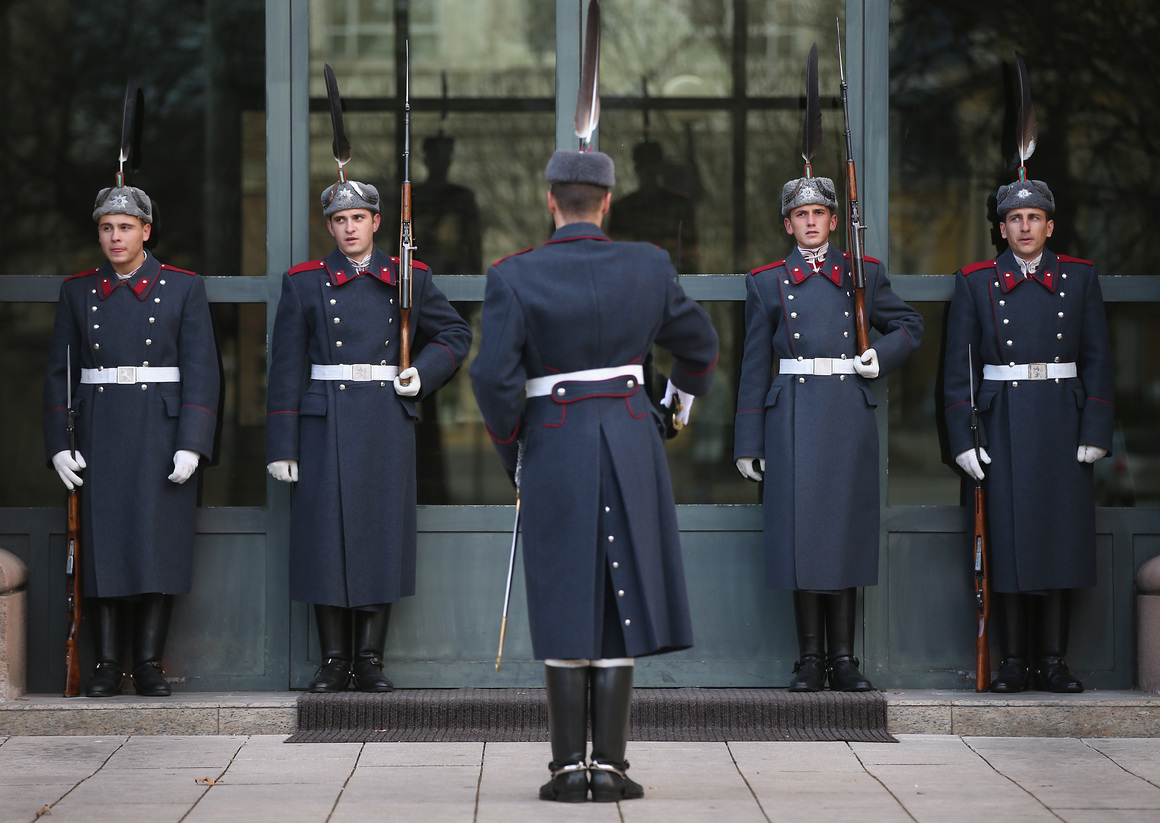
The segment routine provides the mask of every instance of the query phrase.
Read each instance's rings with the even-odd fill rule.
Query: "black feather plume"
[[[118,185],[123,185],[124,164],[131,159],[134,143],[135,119],[135,112],[138,99],[137,89],[133,80],[129,79],[127,83],[123,108],[122,127],[119,156]]]
[[[336,77],[329,64],[324,64],[324,73],[332,122],[333,136],[332,151],[339,168],[340,179],[344,179],[343,168],[351,159],[351,148],[349,140],[345,133],[341,101]]]
[[[818,67],[818,53],[817,44],[813,43],[807,59],[805,113],[802,136],[802,157],[806,165],[806,177],[812,177],[811,161],[821,146],[823,132],[819,90]]]
[[[583,147],[587,148],[596,129],[600,113],[599,86],[600,20],[599,0],[591,0],[588,10],[582,58],[582,66],[577,105],[574,121],[575,132],[582,142]]]
[[[1037,118],[1032,102],[1027,69],[1022,56],[1019,52],[1015,52],[1016,72],[1016,118],[1015,125],[1016,145],[1020,163],[1020,177],[1024,178],[1026,161],[1031,157],[1036,147],[1038,132]]]

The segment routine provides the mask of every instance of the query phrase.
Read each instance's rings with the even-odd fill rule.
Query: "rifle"
[[[76,487],[69,490],[67,500],[67,534],[66,575],[67,619],[64,697],[74,697],[80,695],[79,628],[82,616],[82,595],[80,565],[80,502]],[[75,415],[71,395],[71,347],[66,347],[67,371],[67,429],[72,457],[75,461]]]
[[[846,183],[848,235],[854,291],[857,352],[861,356],[869,347],[865,302],[865,262],[863,244],[865,227],[862,223],[858,200],[856,170],[853,154],[847,95],[847,86],[842,58],[840,24],[836,21],[838,28],[838,50],[840,73],[840,93],[844,117],[846,157]]]
[[[978,619],[976,649],[976,692],[989,691],[991,675],[988,629],[991,595],[988,574],[988,560],[989,550],[987,538],[985,496],[981,480],[976,479],[974,493],[974,523],[973,554],[975,597]],[[974,396],[973,365],[970,347],[968,345],[969,378],[971,409],[971,428],[976,456],[981,466],[978,415]]]
[[[404,131],[403,178],[401,194],[399,270],[400,343],[401,347],[399,368],[401,373],[410,367],[410,319],[412,303],[413,254],[416,248],[413,241],[412,224],[412,190],[409,176],[410,156],[409,52],[409,40],[404,44],[406,53],[404,83]],[[409,379],[399,381],[403,385],[409,385]]]

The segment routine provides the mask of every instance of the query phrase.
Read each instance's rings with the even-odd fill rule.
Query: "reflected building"
[[[694,201],[690,196],[665,185],[666,162],[661,144],[647,139],[637,144],[633,151],[633,164],[638,183],[637,189],[613,202],[608,220],[609,235],[614,240],[650,242],[666,250],[679,273],[696,273],[700,271],[699,250]]]

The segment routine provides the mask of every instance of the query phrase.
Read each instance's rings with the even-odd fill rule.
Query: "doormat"
[[[639,741],[710,742],[739,741],[817,741],[898,742],[887,730],[886,700],[881,692],[842,692],[790,693],[784,689],[698,688],[651,689],[635,688],[629,739]],[[298,699],[298,731],[287,739],[288,743],[363,742],[548,742],[548,730],[545,689],[403,689],[383,694],[351,692],[332,694],[302,694]]]

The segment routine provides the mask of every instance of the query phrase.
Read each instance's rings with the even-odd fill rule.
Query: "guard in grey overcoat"
[[[984,480],[991,549],[989,575],[993,592],[1001,593],[1003,663],[991,689],[1003,692],[1019,692],[1029,685],[1026,608],[1036,606],[1034,686],[1053,691],[1082,691],[1082,684],[1069,673],[1062,659],[1066,652],[1068,615],[1067,590],[1097,584],[1093,462],[1111,449],[1114,393],[1111,346],[1099,282],[1092,262],[1053,253],[1044,246],[1053,229],[1054,198],[1041,181],[1018,181],[1001,189],[998,211],[1010,248],[995,259],[968,265],[958,272],[948,320],[944,394],[950,451],[967,474]],[[970,423],[972,388],[979,417],[980,454],[976,456]],[[1040,593],[1031,599],[1017,593]]]
[[[134,683],[139,694],[166,695],[171,691],[160,670],[173,595],[190,592],[198,483],[188,481],[201,459],[211,456],[217,420],[220,379],[212,323],[203,280],[195,274],[162,264],[143,247],[152,229],[152,205],[144,192],[131,186],[102,190],[94,214],[106,264],[66,279],[61,288],[47,368],[44,394],[46,454],[68,487],[80,486],[82,580],[95,633],[97,668],[85,691],[91,697],[119,694],[123,673],[120,638],[127,598],[135,604],[133,665]],[[67,427],[69,370],[76,431],[76,455],[72,453]]]
[[[390,604],[414,593],[416,554],[416,404],[446,383],[461,365],[470,347],[471,331],[433,282],[427,266],[414,262],[410,324],[412,339],[421,334],[427,343],[414,352],[410,369],[399,375],[400,337],[398,262],[372,245],[379,219],[377,191],[367,183],[338,183],[338,195],[328,201],[333,186],[323,195],[324,212],[339,246],[324,259],[298,264],[284,275],[271,346],[267,426],[267,457],[275,478],[295,481],[290,526],[290,594],[293,600],[315,604],[325,663],[310,687],[314,692],[346,689],[353,662],[356,687],[364,691],[387,691],[390,683],[382,674],[382,658]],[[350,650],[352,609],[357,650]]]
[[[882,334],[862,358],[857,357],[853,289],[848,257],[827,242],[837,220],[833,184],[829,179],[808,177],[788,182],[782,195],[786,229],[799,243],[787,258],[752,271],[747,279],[746,334],[735,421],[735,459],[743,476],[764,480],[764,530],[767,586],[794,590],[801,657],[790,689],[811,692],[821,688],[826,674],[822,652],[823,637],[828,636],[831,688],[860,691],[870,688],[852,656],[856,588],[877,583],[879,539],[879,467],[875,393],[870,381],[899,367],[920,343],[924,327],[920,315],[893,293],[883,265],[867,256],[865,301],[868,324]]]
[[[717,336],[705,312],[683,292],[666,252],[650,244],[611,242],[598,227],[609,203],[614,171],[605,154],[557,151],[548,165],[549,203],[558,229],[545,245],[501,260],[488,269],[480,350],[471,368],[472,385],[483,416],[506,470],[519,474],[527,599],[534,655],[546,659],[554,759],[553,772],[583,763],[589,663],[593,690],[593,762],[614,763],[622,771],[624,740],[605,739],[616,723],[601,725],[602,712],[627,712],[631,694],[631,658],[689,647],[693,643],[673,499],[658,418],[642,384],[642,364],[654,343],[674,353],[671,383],[686,405],[709,389],[717,356]],[[571,722],[571,738],[562,730]]]

